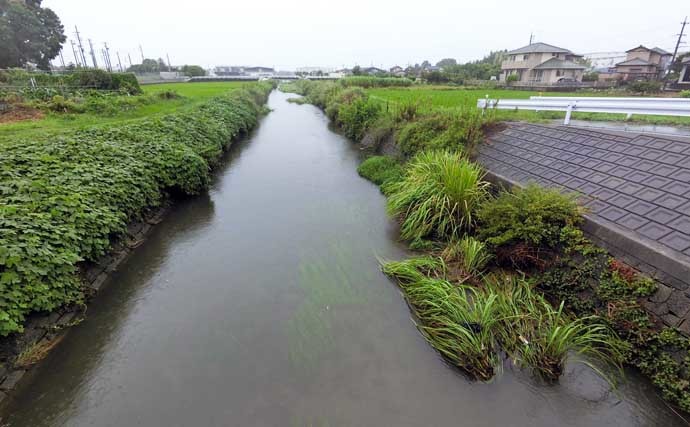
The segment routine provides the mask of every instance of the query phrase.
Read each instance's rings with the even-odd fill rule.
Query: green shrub
[[[519,79],[518,75],[514,74],[510,74],[512,75],[508,75],[505,80],[506,82],[506,83],[510,84],[518,81]]]
[[[385,156],[372,156],[363,161],[359,166],[357,170],[360,175],[378,185],[384,187],[393,183],[401,180],[403,176],[403,169],[400,163],[391,157]]]
[[[401,237],[411,240],[431,236],[443,239],[451,239],[457,237],[464,231],[472,228],[475,221],[475,212],[480,203],[486,198],[489,184],[483,181],[484,172],[480,166],[468,160],[459,154],[447,151],[421,152],[411,160],[406,168],[404,177],[401,181],[393,183],[389,186],[388,212],[402,218]]]
[[[509,192],[504,191],[497,198],[486,201],[481,207],[477,215],[480,223],[479,236],[491,246],[508,250],[503,258],[519,264],[525,263],[538,262],[543,251],[556,248],[568,242],[570,230],[581,221],[580,211],[573,195],[565,195],[554,189],[546,189],[533,184],[522,189],[516,188]]]
[[[338,108],[337,121],[342,128],[346,136],[351,139],[358,142],[362,139],[369,126],[376,121],[381,112],[379,105],[368,100],[366,96],[354,96],[351,100],[344,95],[350,94],[346,89],[339,98],[340,104]]]
[[[628,84],[627,89],[632,92],[637,93],[656,93],[660,92],[661,88],[661,83],[654,81],[636,81]]]
[[[129,94],[138,94],[143,93],[134,74],[130,73],[110,73],[103,70],[93,69],[77,71],[67,76],[64,81],[70,86],[90,88],[98,90],[107,90],[120,91]]]
[[[481,111],[475,108],[468,108],[452,114],[439,113],[423,117],[404,126],[398,136],[398,144],[404,155],[410,156],[422,150],[435,149],[447,149],[452,150],[465,149],[470,150],[482,141],[484,126],[493,120],[493,116],[489,115],[483,116]]]
[[[226,96],[215,98],[190,111],[121,124],[83,129],[35,140],[11,140],[0,142],[0,186],[3,196],[0,211],[0,336],[21,331],[26,314],[37,311],[49,311],[81,299],[83,290],[75,266],[81,260],[95,260],[109,249],[112,239],[125,231],[128,221],[141,216],[145,210],[160,203],[163,192],[172,191],[184,194],[196,194],[208,187],[210,167],[217,163],[223,151],[236,136],[254,126],[262,108],[254,101],[260,92],[266,100],[271,85],[260,84],[252,89],[240,89]]]
[[[680,92],[679,95],[682,98],[690,98],[690,90],[684,90]]]

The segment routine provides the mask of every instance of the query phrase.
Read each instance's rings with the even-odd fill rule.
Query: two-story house
[[[586,67],[574,61],[583,57],[569,50],[544,43],[532,43],[532,44],[507,52],[507,59],[502,62],[499,80],[504,81],[511,75],[517,76],[517,82],[525,84],[556,84],[566,82],[581,82],[584,71]]]
[[[662,49],[655,47],[651,49],[641,45],[626,52],[626,60],[616,64],[615,69],[617,78],[625,81],[648,80],[657,80],[662,79],[669,65],[672,54]]]

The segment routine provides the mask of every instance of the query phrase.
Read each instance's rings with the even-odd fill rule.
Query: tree
[[[184,75],[191,77],[201,76],[205,76],[206,75],[206,71],[200,66],[196,65],[184,65],[181,70],[182,71]]]
[[[6,0],[0,0],[0,50],[0,68],[21,67],[29,63],[35,64],[38,68],[46,70],[50,69],[50,61],[58,55],[62,45],[65,41],[64,29],[57,15],[50,8],[41,8],[41,0],[29,0],[24,3]]]
[[[141,73],[156,73],[162,70],[161,69],[158,61],[153,59],[144,59],[142,64],[135,64],[131,66],[127,69],[128,72]]]
[[[356,65],[352,70],[352,74],[356,76],[361,75],[362,75],[362,71],[360,66],[358,65]]]
[[[455,59],[451,58],[444,58],[435,65],[438,67],[444,68],[445,67],[457,65],[457,61]]]

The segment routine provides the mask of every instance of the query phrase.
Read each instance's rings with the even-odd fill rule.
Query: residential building
[[[400,77],[404,77],[405,76],[405,72],[403,68],[397,65],[391,68],[390,67],[389,73],[394,76]]]
[[[382,73],[386,73],[386,70],[385,70],[375,67],[371,66],[373,67],[362,67],[360,71],[364,74],[374,75]]]
[[[511,75],[517,76],[517,83],[528,84],[542,84],[546,85],[564,83],[581,82],[586,67],[576,62],[583,57],[574,53],[570,50],[539,42],[535,43],[507,52],[507,59],[501,63],[500,81],[504,81]]]
[[[214,74],[217,76],[239,76],[262,77],[268,77],[272,76],[275,72],[274,68],[264,67],[258,67],[236,66],[218,66],[214,68]]]
[[[658,47],[650,48],[641,45],[626,52],[626,60],[621,62],[617,63],[615,68],[618,79],[626,81],[647,80],[658,80],[663,78],[669,64],[672,54]]]

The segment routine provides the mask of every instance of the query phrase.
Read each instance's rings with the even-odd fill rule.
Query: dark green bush
[[[517,263],[529,263],[538,261],[543,251],[555,249],[568,242],[569,234],[581,220],[580,210],[573,196],[563,194],[554,189],[546,189],[533,184],[522,189],[516,188],[509,192],[504,191],[496,198],[484,202],[477,214],[480,223],[479,232],[480,239],[486,242],[494,249],[500,248],[508,250],[505,258]]]
[[[690,90],[684,90],[680,92],[679,95],[682,98],[690,98]]]
[[[483,137],[483,128],[493,120],[491,115],[483,116],[478,109],[464,109],[457,113],[438,113],[423,117],[404,126],[398,136],[398,144],[403,154],[411,156],[422,150],[431,149],[456,150],[464,150],[469,153],[472,147],[481,142]]]
[[[339,108],[338,113],[338,122],[343,129],[346,136],[356,141],[360,141],[364,135],[369,126],[376,121],[377,117],[381,114],[381,109],[379,105],[365,98],[357,98],[350,102],[343,103]]]
[[[36,140],[13,140],[0,142],[0,192],[2,199],[0,206],[0,336],[21,331],[25,316],[30,312],[54,310],[63,305],[78,301],[82,296],[82,286],[77,274],[76,264],[83,260],[95,260],[109,249],[112,238],[125,231],[128,221],[141,215],[147,208],[159,205],[163,193],[168,190],[184,194],[196,194],[208,187],[210,166],[216,164],[223,151],[237,135],[253,127],[262,108],[255,102],[260,96],[264,102],[271,86],[260,84],[250,89],[240,89],[228,95],[215,98],[190,111],[116,125],[90,128]]]
[[[661,88],[661,83],[654,81],[639,81],[628,84],[627,89],[632,92],[645,94],[646,93],[656,93],[660,92]]]
[[[402,180],[403,176],[403,169],[400,163],[391,157],[385,156],[373,156],[368,158],[360,164],[357,170],[360,175],[365,178],[380,186],[384,186],[390,183]]]

